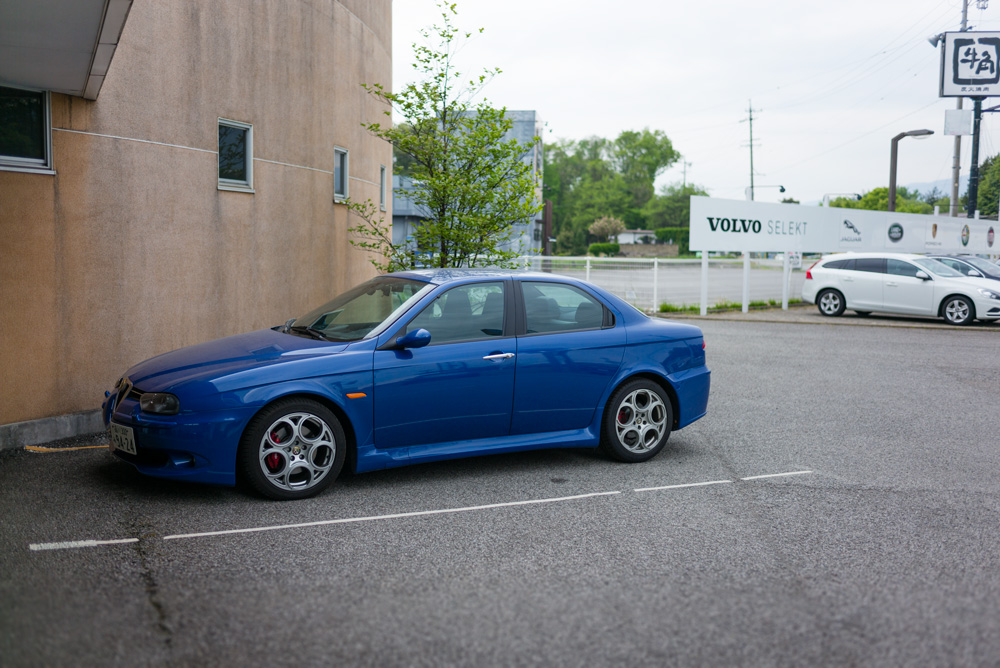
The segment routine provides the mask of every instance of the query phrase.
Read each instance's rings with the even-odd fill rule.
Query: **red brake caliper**
[[[280,468],[281,459],[278,454],[272,452],[265,457],[265,463],[270,471],[275,472]]]

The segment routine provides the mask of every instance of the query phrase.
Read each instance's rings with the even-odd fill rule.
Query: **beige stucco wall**
[[[53,174],[0,173],[0,424],[98,408],[104,393],[131,364],[174,348],[284,322],[375,274],[366,254],[349,246],[346,208],[333,202],[334,145],[350,149],[351,197],[377,200],[380,164],[391,168],[391,147],[362,130],[361,121],[383,119],[383,108],[361,88],[361,83],[391,84],[391,0],[260,0],[145,0],[134,3],[98,101],[52,94]],[[218,117],[253,123],[253,194],[217,189]]]

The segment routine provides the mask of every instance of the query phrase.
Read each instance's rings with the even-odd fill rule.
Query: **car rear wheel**
[[[626,462],[641,462],[652,458],[664,447],[673,425],[673,417],[670,401],[660,386],[650,380],[638,379],[624,384],[614,393],[608,403],[602,426],[601,448],[609,457]]]
[[[949,324],[961,326],[970,324],[975,319],[975,311],[972,303],[967,297],[956,295],[947,298],[942,306],[942,314],[944,318]]]
[[[843,295],[838,290],[828,289],[819,293],[816,301],[818,309],[822,315],[834,317],[842,315],[845,309],[845,303]]]
[[[339,474],[344,462],[346,451],[346,439],[342,426],[330,410],[314,400],[293,398],[279,401],[269,406],[253,418],[244,432],[238,451],[238,467],[243,479],[257,492],[272,499],[285,500],[302,499],[318,494],[329,486]]]

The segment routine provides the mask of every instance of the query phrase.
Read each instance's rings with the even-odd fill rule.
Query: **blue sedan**
[[[710,380],[700,328],[648,317],[620,299],[584,281],[550,274],[486,270],[438,269],[391,274],[373,278],[286,325],[230,337],[166,353],[131,367],[107,396],[102,408],[113,454],[150,476],[229,485],[242,481],[264,496],[277,499],[302,499],[327,489],[346,464],[356,472],[476,455],[561,447],[598,447],[614,459],[627,462],[647,461],[662,449],[671,431],[685,427],[706,414]]]

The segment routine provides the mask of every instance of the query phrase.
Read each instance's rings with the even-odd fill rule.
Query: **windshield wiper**
[[[326,341],[331,340],[327,336],[318,330],[313,328],[310,326],[291,326],[286,329],[288,331],[300,334],[304,334],[316,339]]]

